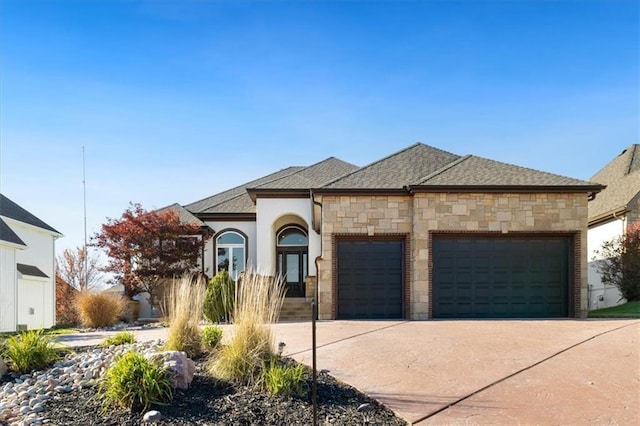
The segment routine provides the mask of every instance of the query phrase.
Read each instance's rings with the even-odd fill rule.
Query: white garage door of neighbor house
[[[45,282],[25,279],[18,279],[18,325],[26,325],[30,329],[35,329],[42,328],[44,324],[44,310],[45,288]]]

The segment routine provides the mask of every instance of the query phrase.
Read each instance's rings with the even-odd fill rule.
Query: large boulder
[[[174,388],[183,389],[187,389],[192,381],[195,373],[195,362],[188,357],[185,352],[177,351],[165,351],[156,353],[150,355],[151,358],[161,360],[164,366],[169,372],[171,376],[171,383]]]

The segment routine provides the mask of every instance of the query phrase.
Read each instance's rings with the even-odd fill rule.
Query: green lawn
[[[588,315],[589,318],[640,318],[640,301],[634,301],[632,302],[628,302],[622,305],[606,308],[590,311]]]

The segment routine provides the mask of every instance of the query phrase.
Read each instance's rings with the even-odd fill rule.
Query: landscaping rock
[[[177,351],[165,351],[154,354],[150,354],[149,357],[155,359],[161,359],[165,367],[170,372],[172,380],[171,383],[172,387],[184,390],[188,389],[193,379],[195,372],[195,362],[189,358],[187,356],[185,352]]]
[[[159,422],[162,418],[162,416],[160,412],[156,410],[152,410],[147,412],[146,412],[143,417],[143,421],[149,423],[155,423]]]
[[[8,373],[8,368],[5,362],[1,357],[0,359],[0,377]]]

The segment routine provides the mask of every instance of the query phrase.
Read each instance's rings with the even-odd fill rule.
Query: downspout
[[[317,233],[320,235],[320,256],[318,256],[314,259],[314,263],[316,268],[316,284],[314,294],[316,310],[316,320],[318,319],[319,313],[319,284],[320,280],[319,267],[319,262],[322,258],[323,249],[322,228],[322,222],[321,217],[319,226],[320,232],[316,231],[315,216],[315,211],[314,206],[318,206],[320,209],[320,216],[322,216],[322,203],[316,201],[313,191],[311,189],[312,213],[312,226]]]

